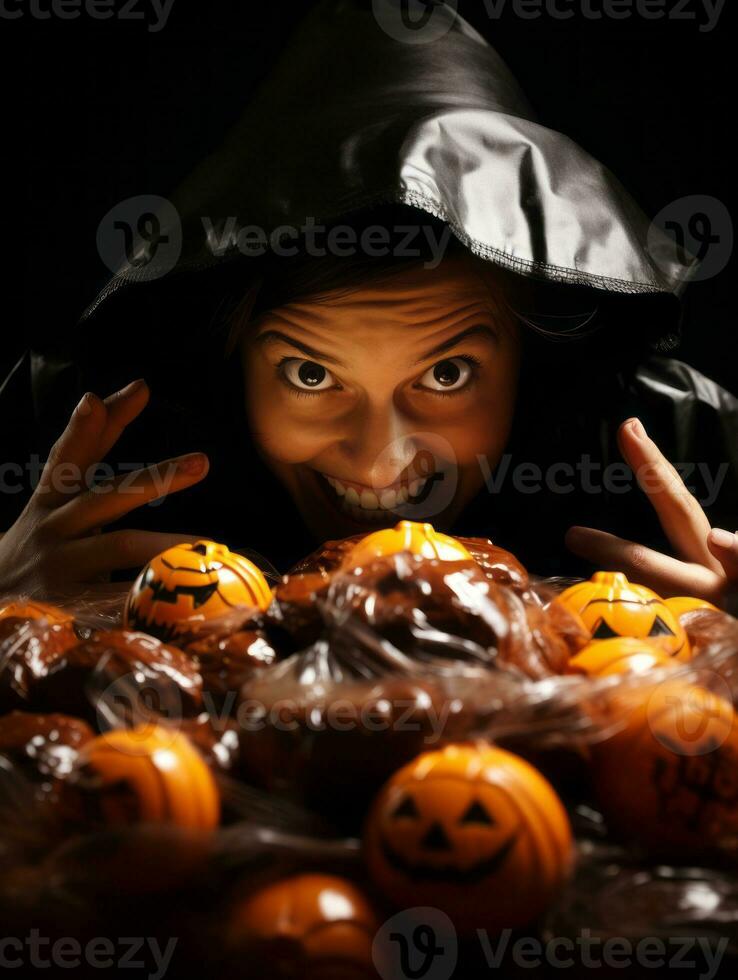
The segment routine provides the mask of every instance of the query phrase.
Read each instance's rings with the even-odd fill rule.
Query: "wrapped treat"
[[[107,685],[116,683],[129,676],[135,677],[138,694],[150,700],[153,711],[165,704],[167,712],[187,716],[197,714],[202,708],[202,680],[194,660],[177,648],[166,645],[146,634],[120,630],[99,633],[53,657],[47,657],[43,665],[37,665],[28,701],[39,711],[59,711],[65,708],[76,716],[96,720],[95,701]]]
[[[39,715],[16,711],[0,717],[0,754],[35,784],[39,784],[44,794],[55,794],[59,779],[64,779],[72,771],[80,751],[95,736],[92,728],[82,720],[59,714]]]
[[[372,957],[372,943],[378,928],[378,920],[368,900],[354,883],[332,875],[318,874],[303,874],[276,881],[259,889],[236,906],[229,916],[227,938],[229,969],[226,976],[243,977],[244,963],[248,963],[253,975],[285,980],[297,977],[313,978],[334,977],[343,980],[370,980],[377,976]]]
[[[513,591],[490,580],[475,561],[442,561],[401,553],[377,559],[365,566],[346,570],[335,575],[326,599],[326,605],[335,623],[340,625],[348,617],[354,617],[395,648],[419,661],[435,659],[459,660],[515,669],[530,677],[541,677],[567,669],[569,645],[556,628],[552,617],[535,603],[527,603]]]
[[[489,539],[470,537],[458,537],[453,539],[459,547],[453,558],[462,560],[470,556],[476,561],[490,580],[508,585],[520,591],[529,587],[529,576],[522,564],[509,552],[494,545]],[[352,537],[327,542],[291,570],[290,575],[316,573],[322,576],[328,576],[350,560],[349,556],[359,543],[366,540],[366,536],[358,535]],[[439,557],[438,548],[433,549],[433,537],[428,532],[411,534],[405,531],[404,539],[399,542],[404,546],[397,548],[397,540],[393,552],[387,550],[386,538],[379,537],[379,545],[370,543],[372,538],[376,543],[378,536],[397,533],[397,528],[430,528],[433,536],[448,541],[448,536],[438,535],[430,525],[422,525],[403,520],[393,532],[378,532],[368,536],[370,540],[369,546],[375,557],[404,550],[423,555],[422,540],[431,537],[431,553],[425,553],[425,557]],[[421,548],[417,547],[420,538]]]
[[[232,719],[212,716],[205,712],[194,718],[181,719],[177,724],[177,729],[190,740],[210,768],[216,772],[231,773],[238,769],[240,762],[240,729]]]
[[[56,662],[79,642],[70,622],[51,622],[44,618],[21,618],[9,616],[0,620],[0,712],[21,708],[34,709],[36,685]],[[68,710],[65,705],[60,710]]]
[[[243,687],[238,718],[241,730],[243,772],[247,780],[271,790],[295,796],[339,827],[358,828],[372,796],[397,767],[433,745],[467,731],[472,721],[461,699],[448,696],[439,680],[412,678],[398,674],[362,678],[352,666],[339,661],[326,645],[320,645],[283,663]]]
[[[203,682],[203,700],[207,711],[233,713],[240,689],[253,674],[275,663],[278,656],[274,646],[269,641],[262,617],[255,617],[250,610],[240,610],[223,619],[198,630],[185,648],[185,652],[194,659]]]

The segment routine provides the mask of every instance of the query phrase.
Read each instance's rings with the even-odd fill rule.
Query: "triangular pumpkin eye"
[[[473,801],[458,823],[463,824],[471,823],[482,824],[492,826],[495,822],[489,813],[478,801]]]
[[[419,818],[419,813],[414,800],[412,796],[406,796],[403,799],[392,813],[392,818]]]
[[[604,619],[601,619],[592,635],[592,639],[598,639],[602,640],[617,637],[620,635],[614,631]]]
[[[659,616],[656,616],[652,627],[648,636],[675,636],[673,632]]]

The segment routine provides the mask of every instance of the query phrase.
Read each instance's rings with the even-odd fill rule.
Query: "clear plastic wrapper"
[[[588,930],[612,937],[664,936],[675,927],[716,941],[725,937],[723,958],[734,956],[738,901],[726,867],[733,867],[738,839],[738,621],[721,612],[700,608],[681,615],[693,652],[690,661],[655,656],[646,668],[589,674],[571,667],[590,637],[582,622],[555,600],[568,583],[533,581],[503,552],[478,544],[471,563],[400,554],[382,556],[358,569],[345,562],[349,547],[334,543],[275,585],[273,603],[265,612],[243,607],[196,627],[183,647],[121,632],[122,596],[64,605],[60,614],[0,616],[0,896],[2,912],[14,927],[44,922],[54,935],[93,934],[115,915],[133,930],[137,915],[182,938],[179,956],[215,963],[222,976],[261,962],[274,937],[254,925],[263,890],[286,882],[312,903],[322,887],[345,889],[360,931],[393,915],[399,906],[381,886],[361,843],[379,793],[402,768],[450,746],[498,746],[535,766],[566,804],[577,841],[573,883],[527,931],[544,939]],[[104,735],[131,737],[136,766],[163,748],[176,756],[183,738],[195,753],[184,761],[188,785],[203,787],[199,765],[211,775],[218,817],[150,808],[148,821],[135,816],[139,800],[109,780],[95,741]],[[629,889],[644,897],[635,907],[626,900]],[[66,910],[52,926],[48,909]],[[475,955],[462,935],[462,957]]]

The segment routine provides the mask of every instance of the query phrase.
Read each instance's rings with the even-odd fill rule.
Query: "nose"
[[[412,435],[413,426],[411,420],[401,412],[393,402],[380,405],[362,404],[355,409],[345,431],[341,446],[343,452],[349,458],[355,481],[378,488],[392,485],[413,461],[417,454],[417,447]]]
[[[446,833],[440,823],[433,822],[421,842],[421,847],[426,850],[437,851],[450,851],[452,847],[451,843]]]

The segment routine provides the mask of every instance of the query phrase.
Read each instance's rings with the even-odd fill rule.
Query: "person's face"
[[[242,341],[248,417],[254,440],[268,465],[289,491],[304,522],[319,541],[364,532],[405,519],[430,521],[440,529],[449,527],[484,484],[479,455],[493,468],[502,454],[511,429],[519,369],[520,348],[518,331],[493,295],[494,286],[484,266],[474,260],[453,258],[431,271],[420,266],[402,269],[389,280],[287,305],[259,317]]]

